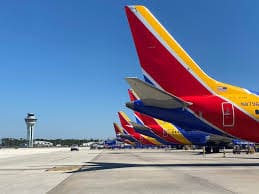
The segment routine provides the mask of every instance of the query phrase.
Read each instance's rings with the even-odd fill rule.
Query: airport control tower
[[[25,121],[27,126],[27,133],[28,147],[33,147],[33,139],[34,131],[34,127],[37,121],[36,117],[35,117],[34,113],[28,113],[26,119],[25,117]]]

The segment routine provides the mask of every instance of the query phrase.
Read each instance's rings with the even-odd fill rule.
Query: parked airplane
[[[121,111],[119,112],[118,113],[119,117],[121,124],[121,125],[127,133],[135,139],[141,144],[144,145],[149,145],[160,146],[163,145],[154,138],[146,136],[136,132],[133,127],[130,123],[131,122],[127,115],[123,112]]]
[[[137,145],[135,144],[139,142],[133,137],[123,131],[123,129],[121,129],[121,128],[117,123],[113,123],[114,128],[117,140],[131,145]]]
[[[176,126],[168,122],[163,121],[140,113],[135,111],[134,114],[136,118],[137,122],[138,123],[135,123],[131,122],[132,125],[137,132],[144,134],[149,136],[147,132],[150,131],[154,133],[160,137],[164,139],[168,141],[172,140],[168,138],[172,138],[177,140],[183,145],[201,145],[206,146],[206,152],[211,152],[209,151],[213,150],[213,152],[219,152],[219,149],[228,146],[232,143],[232,139],[227,137],[223,137],[218,135],[211,134],[204,132],[196,130],[191,131],[187,131]],[[138,97],[133,90],[128,90],[131,102],[132,101],[138,100]]]
[[[203,72],[201,69],[148,10],[148,9],[142,6],[125,6],[126,12],[138,55],[141,67],[146,81],[154,85],[153,86],[135,78],[128,78],[127,80],[133,89],[141,99],[127,104],[129,108],[172,123],[185,129],[197,129],[214,134],[231,136],[254,142],[259,142],[259,100],[258,93],[242,88],[220,82],[213,79]]]

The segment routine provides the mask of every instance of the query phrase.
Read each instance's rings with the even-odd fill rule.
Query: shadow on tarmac
[[[227,156],[226,158],[240,159],[249,159],[247,160],[254,159],[259,160],[259,157],[249,157],[235,156]]]
[[[259,160],[259,157],[248,157],[240,155],[229,156],[228,153],[232,153],[230,152],[225,153],[227,154],[226,158],[242,159],[254,159]],[[196,152],[194,153],[190,153],[193,155],[203,155],[203,152]],[[220,154],[218,153],[206,153],[205,155],[209,156],[210,155]],[[219,153],[222,154],[223,157],[223,153]]]
[[[114,169],[124,168],[137,167],[246,167],[250,166],[254,167],[259,166],[259,163],[202,163],[174,164],[139,164],[121,163],[117,163],[99,162],[88,162],[87,165],[84,166],[78,170],[70,172],[67,173],[77,173],[91,171],[96,171]]]

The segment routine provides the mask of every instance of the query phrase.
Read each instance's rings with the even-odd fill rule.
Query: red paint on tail
[[[121,133],[121,130],[120,130],[118,125],[115,123],[113,123],[114,128],[115,132],[116,135]]]
[[[160,40],[149,30],[135,14],[139,13],[133,13],[129,7],[125,7],[128,20],[135,44],[141,66],[148,75],[165,90],[170,93],[179,97],[186,96],[207,95],[211,94],[206,87],[203,86],[181,63],[178,58],[177,58],[171,54],[161,41],[161,36]]]
[[[129,122],[126,117],[127,116],[122,113],[122,112],[118,112],[119,117],[121,124],[122,127],[130,134],[136,133],[135,132],[135,131]]]

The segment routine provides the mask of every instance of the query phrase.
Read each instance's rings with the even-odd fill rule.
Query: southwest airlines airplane
[[[182,128],[191,130],[198,129],[210,133],[231,137],[235,137],[254,142],[259,142],[259,98],[258,93],[217,81],[208,76],[192,59],[151,13],[148,9],[142,6],[127,6],[125,7],[128,20],[135,44],[140,63],[145,79],[149,84],[136,78],[127,78],[128,83],[141,99],[134,102],[126,103],[127,107],[137,111],[165,121],[169,121]]]
[[[176,126],[168,122],[162,121],[146,115],[142,114],[138,112],[134,112],[137,122],[138,123],[135,123],[131,122],[132,125],[137,132],[144,134],[145,131],[148,136],[150,135],[146,132],[150,131],[156,134],[160,137],[168,141],[172,141],[172,138],[178,141],[182,145],[202,145],[206,146],[206,151],[209,152],[212,148],[214,152],[219,152],[220,147],[224,148],[223,147],[228,145],[232,143],[232,139],[230,138],[224,137],[217,135],[210,134],[205,132],[195,130],[191,131],[187,131]],[[138,100],[138,96],[136,95],[134,91],[130,90],[129,91],[130,100],[133,101]]]
[[[136,132],[133,127],[130,123],[131,122],[130,120],[125,113],[120,111],[121,112],[118,112],[119,117],[121,124],[121,125],[127,134],[134,138],[139,144],[146,145],[161,146],[162,144],[154,138],[146,136]]]
[[[136,145],[136,144],[138,141],[131,136],[127,134],[125,134],[125,133],[117,123],[113,123],[114,128],[117,140],[131,145]]]

